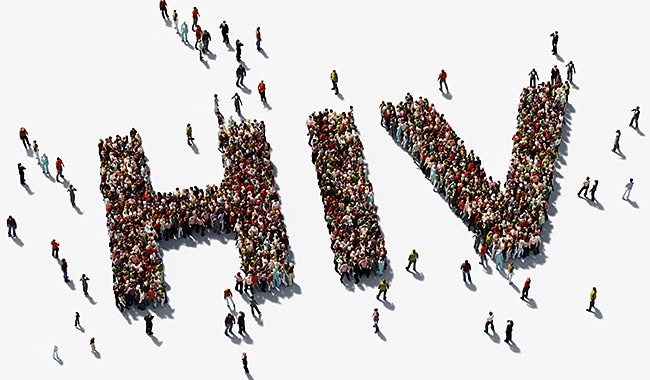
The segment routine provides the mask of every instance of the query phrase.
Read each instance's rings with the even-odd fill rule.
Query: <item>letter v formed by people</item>
[[[504,189],[500,190],[500,185],[487,177],[479,159],[468,152],[460,139],[441,114],[434,109],[433,105],[421,99],[415,101],[410,97],[394,106],[390,102],[382,108],[382,124],[398,144],[408,153],[437,190],[443,194],[451,209],[472,229],[484,239],[491,233],[493,242],[498,242],[501,247],[512,247],[511,254],[517,254],[516,249],[520,241],[530,243],[530,250],[537,254],[552,188],[554,166],[561,140],[567,94],[561,85],[544,84],[537,87],[525,87],[521,93],[517,119],[517,128],[513,138],[513,149]]]
[[[189,239],[194,231],[212,227],[219,232],[235,230],[243,272],[266,273],[288,263],[287,250],[289,244],[274,180],[274,168],[270,158],[270,147],[260,129],[249,121],[238,123],[220,124],[219,141],[225,172],[221,186],[209,185],[204,189],[187,189],[165,193],[155,192],[152,186],[140,135],[134,128],[128,136],[107,137],[100,149],[100,189],[104,198],[114,280],[113,289],[116,297],[132,298],[136,290],[146,295],[144,305],[167,299],[164,280],[162,258],[158,241],[164,232],[166,239],[173,233],[177,238],[176,229]]]

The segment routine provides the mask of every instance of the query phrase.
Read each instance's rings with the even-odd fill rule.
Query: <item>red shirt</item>
[[[447,76],[446,72],[441,72],[438,77],[438,80],[445,80]]]

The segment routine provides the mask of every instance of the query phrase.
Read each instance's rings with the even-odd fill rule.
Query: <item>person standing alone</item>
[[[552,53],[553,55],[557,55],[557,46],[559,38],[559,34],[558,31],[556,31],[552,33],[551,32],[550,37],[552,37]]]
[[[595,302],[597,295],[597,291],[596,287],[593,287],[589,297],[590,299],[589,308],[585,310],[591,313],[593,307],[594,309],[595,307]]]
[[[567,78],[568,82],[573,83],[572,81],[573,75],[576,72],[575,67],[572,61],[569,61],[569,63],[565,65],[567,68]]]
[[[67,190],[69,193],[70,201],[72,206],[75,207],[76,207],[76,205],[75,201],[76,197],[75,192],[78,190],[71,184],[69,184],[69,186]]]
[[[373,322],[374,333],[378,333],[379,331],[378,323],[379,321],[379,313],[377,308],[374,308],[374,310],[372,314],[372,318]]]
[[[534,67],[529,74],[530,81],[529,82],[529,86],[532,87],[536,87],[536,83],[538,79],[539,81],[539,77]]]
[[[631,110],[633,113],[632,119],[631,120],[629,124],[629,126],[635,128],[633,129],[638,129],[638,121],[640,114],[640,108],[641,107],[637,106]],[[634,123],[634,127],[633,125]]]
[[[160,0],[159,3],[159,8],[161,12],[163,20],[169,20],[169,16],[167,10],[167,5],[166,0]]]
[[[379,291],[376,297],[378,299],[381,297],[379,296],[383,294],[383,300],[386,301],[386,293],[389,288],[389,283],[384,279],[382,279],[379,284],[378,287]]]
[[[63,163],[62,159],[59,157],[57,157],[55,164],[56,169],[57,173],[56,178],[57,183],[59,181],[59,177],[63,178],[65,181],[65,178],[62,172],[63,172],[63,167],[65,166]]]
[[[461,264],[460,268],[462,272],[463,276],[463,281],[465,282],[469,281],[471,284],[472,282],[470,273],[471,269],[471,264],[467,261],[469,260],[465,260],[465,262]]]
[[[614,145],[612,149],[612,152],[616,152],[616,151],[620,152],[620,148],[619,143],[621,134],[620,130],[616,130],[615,134],[615,138]]]
[[[519,298],[523,300],[528,299],[528,293],[530,288],[531,280],[528,276],[523,286],[521,298]]]
[[[260,27],[257,27],[255,32],[256,40],[256,47],[258,51],[260,51],[262,50],[261,45],[261,40],[262,42]]]
[[[145,315],[144,319],[145,321],[145,331],[147,335],[153,335],[152,329],[153,327],[153,321],[154,317],[153,315],[149,313],[150,314]]]
[[[504,341],[506,343],[510,344],[510,343],[512,340],[512,333],[514,322],[511,320],[507,320],[506,332],[506,337]]]
[[[627,200],[629,200],[629,196],[633,187],[634,183],[632,178],[630,178],[629,182],[625,185],[625,189],[626,189],[623,194],[622,199]],[[627,195],[627,199],[626,197]]]
[[[330,73],[330,77],[332,84],[332,88],[330,89],[335,91],[335,95],[337,95],[339,94],[338,85],[338,75],[336,71],[337,70],[333,70],[331,74]]]
[[[488,333],[488,327],[491,327],[493,334],[495,331],[493,321],[494,317],[493,312],[490,311],[486,320],[484,328],[484,333]]]
[[[267,101],[265,93],[266,87],[263,80],[262,79],[258,85],[258,91],[260,95],[261,101],[264,103],[268,102]]]
[[[449,92],[446,80],[447,76],[447,74],[443,68],[439,74],[438,78],[439,86],[439,91],[442,92],[443,92],[442,88],[443,84],[444,84],[446,92],[449,93]]]
[[[410,254],[409,253],[408,260],[408,264],[406,268],[407,272],[408,270],[409,272],[411,265],[413,265],[413,269],[417,274],[416,264],[419,257],[419,255],[418,253],[414,248]]]
[[[186,127],[187,144],[190,146],[192,146],[194,138],[193,139],[192,132],[192,127],[190,123],[188,123]]]
[[[26,184],[25,179],[25,172],[26,168],[20,163],[18,163],[18,168],[20,183],[21,185],[25,185]]]
[[[248,361],[246,352],[243,352],[241,357],[243,368],[246,374],[250,373],[249,372],[248,365]]]
[[[82,288],[85,296],[88,296],[88,281],[91,279],[84,274],[83,273],[80,279],[80,280],[82,284]]]
[[[57,258],[58,260],[58,258],[60,243],[58,242],[54,239],[52,239],[51,242],[52,253],[52,257]]]
[[[12,233],[14,238],[15,236],[16,238],[16,233],[17,223],[15,219],[10,215],[7,219],[6,224],[8,228],[8,237],[12,237]]]

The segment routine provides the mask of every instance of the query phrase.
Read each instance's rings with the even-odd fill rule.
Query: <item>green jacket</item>
[[[378,287],[380,291],[384,291],[389,289],[389,285],[387,281],[384,280],[379,283]]]

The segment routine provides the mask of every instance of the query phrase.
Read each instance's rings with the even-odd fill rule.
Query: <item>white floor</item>
[[[0,372],[3,378],[157,377],[244,378],[239,355],[248,352],[252,379],[441,377],[451,378],[524,376],[535,379],[556,376],[642,378],[648,333],[646,326],[646,230],[650,203],[647,138],[650,54],[643,39],[650,32],[641,3],[628,1],[567,3],[553,0],[537,5],[514,1],[429,3],[425,2],[220,2],[169,0],[169,9],[179,9],[181,19],[189,21],[192,5],[200,8],[200,25],[212,33],[211,50],[218,55],[205,66],[161,19],[156,1],[114,1],[97,5],[77,0],[3,3],[0,113],[3,191],[0,216],[13,215],[19,223],[18,240],[0,239],[4,271],[0,279],[4,312],[0,318]],[[251,341],[226,339],[222,331],[226,308],[221,296],[224,287],[232,287],[238,261],[234,242],[212,239],[195,247],[190,243],[167,249],[164,256],[171,306],[155,310],[154,339],[145,335],[142,316],[119,313],[113,305],[108,241],[99,183],[98,138],[140,130],[156,190],[219,183],[223,173],[216,145],[217,124],[212,109],[212,95],[218,92],[226,117],[233,112],[235,57],[221,42],[218,24],[228,20],[231,41],[242,39],[251,94],[242,94],[244,116],[265,121],[296,268],[296,285],[293,294],[263,300],[261,321],[247,320]],[[519,94],[533,66],[546,81],[554,64],[561,68],[572,59],[577,70],[569,103],[575,108],[556,171],[556,189],[543,256],[517,264],[515,284],[519,289],[527,275],[533,279],[528,305],[498,272],[473,269],[474,291],[464,287],[458,267],[464,259],[474,261],[471,236],[379,124],[379,102],[401,100],[407,92],[430,99],[465,141],[481,158],[488,174],[503,181],[509,161]],[[329,239],[304,124],[309,113],[328,107],[344,112],[353,104],[394,272],[387,306],[375,300],[375,290],[341,286],[332,268]],[[80,215],[71,208],[64,187],[45,178],[18,141],[18,127],[24,125],[53,163],[58,155],[64,160],[66,177],[76,186]],[[66,286],[48,248],[51,238],[59,240],[75,286]],[[586,175],[599,180],[600,209],[575,195]],[[419,280],[402,269],[412,247],[420,251]],[[434,80],[442,67],[448,72],[452,99],[442,98]],[[492,309],[499,339],[493,340],[482,332],[485,315]],[[199,155],[185,145],[184,125],[192,122]],[[383,338],[372,333],[371,313],[374,306],[380,309]],[[255,86],[263,78],[272,110],[262,108]],[[627,128],[632,107],[641,106],[640,132]],[[598,287],[597,314],[585,313],[591,286]],[[506,318],[514,320],[514,346],[503,343]],[[26,165],[30,194],[18,183],[17,162]],[[260,25],[267,59],[255,50],[254,30]],[[610,152],[615,130],[621,129],[622,158]],[[330,91],[329,72],[338,71],[341,100]],[[560,61],[551,55],[550,32],[558,29]],[[78,278],[88,274],[93,304],[83,296]],[[637,183],[629,203],[620,199],[629,176]],[[84,333],[73,328],[74,312],[80,311]],[[50,358],[53,345],[58,344],[62,365]],[[94,335],[99,355],[91,355],[88,342]],[[249,314],[243,299],[236,297],[237,306]]]

